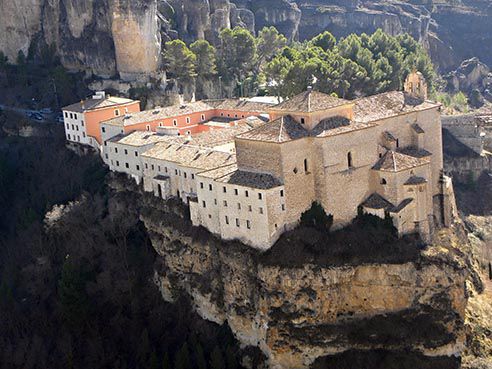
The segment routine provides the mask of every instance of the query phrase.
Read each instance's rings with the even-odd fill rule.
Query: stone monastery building
[[[333,214],[335,228],[347,225],[357,214],[358,208],[381,217],[390,215],[399,234],[419,233],[425,241],[430,238],[435,224],[449,224],[449,195],[452,190],[450,181],[442,174],[443,162],[440,111],[440,105],[427,100],[427,87],[422,74],[415,72],[408,75],[403,92],[395,91],[349,101],[321,93],[311,89],[277,105],[255,103],[242,100],[223,100],[205,101],[142,112],[131,110],[133,102],[122,99],[110,108],[121,112],[98,123],[100,131],[95,134],[93,127],[84,132],[99,143],[101,155],[111,170],[126,173],[143,185],[144,189],[163,199],[178,197],[190,207],[191,220],[195,226],[202,226],[223,239],[237,239],[258,249],[269,249],[284,232],[297,226],[302,213],[314,202],[320,203],[327,213]],[[63,109],[65,115],[84,112],[84,116],[109,104],[100,102],[93,107],[85,101]],[[66,119],[67,140],[76,142],[70,121]]]

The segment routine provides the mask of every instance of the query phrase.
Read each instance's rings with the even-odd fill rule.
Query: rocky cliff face
[[[139,200],[139,214],[159,256],[154,278],[165,300],[172,301],[184,293],[192,298],[195,310],[205,319],[221,324],[228,324],[236,337],[245,346],[259,347],[267,357],[270,368],[297,368],[320,367],[349,354],[367,360],[368,355],[379,355],[383,349],[387,358],[395,354],[401,364],[419,363],[419,368],[460,368],[460,356],[465,340],[464,322],[470,273],[470,265],[464,253],[466,238],[458,227],[456,231],[444,230],[438,234],[435,244],[405,262],[333,263],[310,261],[288,266],[236,242],[222,242],[201,229],[192,228],[186,214],[186,209],[179,203],[159,201],[152,196],[143,195]],[[125,192],[139,190],[120,181],[112,181],[112,187],[120,199],[126,199]]]
[[[215,43],[221,28],[239,26],[258,31],[265,26],[273,25],[291,39],[305,39],[325,30],[329,30],[339,37],[354,32],[374,32],[378,27],[393,35],[408,32],[427,46],[436,63],[445,71],[458,66],[463,59],[475,56],[487,64],[492,65],[492,50],[484,46],[492,43],[489,26],[492,15],[492,5],[486,0],[463,0],[459,5],[449,2],[438,2],[430,7],[427,2],[414,1],[410,3],[398,1],[340,0],[175,0],[87,0],[0,0],[0,49],[14,61],[20,49],[27,55],[29,47],[35,50],[54,44],[64,65],[71,69],[86,70],[102,76],[111,76],[118,72],[125,78],[134,78],[140,74],[149,75],[159,71],[162,45],[161,41],[179,37],[189,42],[199,38],[206,38]]]

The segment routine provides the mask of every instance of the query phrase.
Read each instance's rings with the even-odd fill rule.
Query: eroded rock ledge
[[[463,324],[467,300],[466,284],[469,277],[469,267],[463,253],[458,249],[466,240],[459,230],[441,230],[436,239],[436,244],[418,252],[415,258],[406,262],[336,263],[332,265],[313,262],[287,266],[236,242],[222,242],[204,230],[191,227],[184,207],[178,203],[159,201],[151,196],[140,195],[140,217],[147,229],[155,249],[160,256],[155,273],[155,279],[165,300],[172,301],[183,293],[190,296],[197,312],[204,318],[220,324],[227,323],[242,345],[259,347],[267,357],[271,368],[302,368],[315,367],[341,359],[350,352],[375,358],[383,351],[402,362],[423,363],[421,367],[444,368],[459,368],[465,337]],[[113,190],[128,191],[129,187],[113,186]]]

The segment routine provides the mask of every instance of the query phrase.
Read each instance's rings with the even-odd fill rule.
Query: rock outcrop
[[[70,69],[83,70],[102,76],[112,76],[119,73],[126,78],[135,78],[142,74],[147,76],[160,71],[162,42],[178,37],[188,42],[205,37],[216,44],[221,28],[240,26],[253,31],[272,25],[291,39],[305,39],[325,30],[329,30],[339,37],[355,32],[372,32],[380,28],[393,35],[407,32],[423,43],[429,50],[434,61],[445,71],[456,68],[462,60],[475,56],[487,64],[492,65],[492,50],[484,46],[492,43],[489,25],[492,18],[492,5],[486,0],[463,0],[458,5],[454,2],[390,1],[351,0],[347,1],[335,0],[153,0],[17,0],[0,0],[0,49],[14,62],[20,49],[27,55],[30,48],[32,52],[53,44],[64,65]]]
[[[456,231],[444,230],[440,232],[434,245],[415,253],[415,257],[399,263],[386,260],[367,263],[316,262],[316,259],[288,266],[237,242],[225,242],[218,240],[202,229],[192,228],[185,208],[180,202],[160,202],[152,196],[143,194],[140,199],[140,217],[159,256],[154,278],[165,300],[172,301],[184,293],[190,297],[197,312],[205,319],[221,324],[228,324],[237,339],[245,346],[259,347],[267,357],[270,368],[295,368],[324,367],[322,363],[336,360],[346,354],[362,357],[378,354],[382,349],[407,363],[424,363],[421,368],[459,368],[460,357],[465,341],[464,322],[470,266],[462,249],[466,238],[458,226]],[[125,191],[139,191],[134,187],[116,182],[111,185],[123,200]]]

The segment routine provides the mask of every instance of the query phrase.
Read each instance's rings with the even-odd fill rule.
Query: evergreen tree
[[[174,368],[177,369],[192,369],[192,365],[191,363],[189,350],[187,341],[182,346],[181,348],[176,355]]]
[[[319,47],[325,51],[331,50],[335,47],[336,43],[336,39],[330,32],[326,31],[317,36],[310,40],[309,44],[312,46],[316,46]]]
[[[164,55],[167,70],[171,77],[178,79],[179,81],[183,83],[192,81],[196,74],[195,68],[196,62],[196,56],[186,45],[182,40],[174,40],[172,41],[166,42],[165,47],[166,47]]]
[[[224,361],[223,355],[219,347],[215,346],[214,350],[212,352],[210,359],[210,368],[213,369],[225,369],[226,367]]]
[[[204,40],[198,40],[190,45],[190,50],[194,53],[196,57],[195,66],[195,71],[198,77],[209,78],[217,73],[216,62],[216,50],[208,41]]]
[[[207,362],[205,356],[204,351],[200,343],[196,344],[195,359],[197,369],[207,369]]]
[[[72,327],[79,327],[87,320],[89,308],[88,303],[88,298],[85,289],[85,282],[81,274],[80,270],[73,266],[69,258],[64,261],[61,277],[59,281],[58,289],[59,299],[61,304],[63,317],[67,324]]]
[[[236,27],[233,29],[225,29],[220,32],[220,68],[222,76],[229,81],[243,81],[251,71],[254,64],[256,53],[256,44],[255,39],[248,30],[240,27]]]

